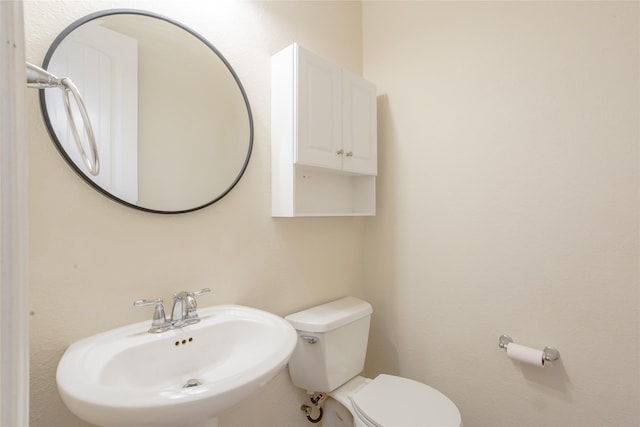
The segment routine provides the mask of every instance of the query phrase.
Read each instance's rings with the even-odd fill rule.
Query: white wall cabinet
[[[340,216],[375,215],[375,178],[377,170],[376,89],[374,85],[358,76],[294,44],[272,56],[272,102],[271,115],[272,151],[272,216]]]

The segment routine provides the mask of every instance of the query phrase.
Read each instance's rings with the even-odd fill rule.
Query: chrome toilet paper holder
[[[560,358],[560,352],[555,348],[550,346],[546,346],[543,350],[543,357],[546,362],[549,362],[557,360]],[[507,345],[514,342],[512,338],[508,335],[501,335],[499,338],[499,342],[498,344],[500,348],[505,349],[507,348]]]

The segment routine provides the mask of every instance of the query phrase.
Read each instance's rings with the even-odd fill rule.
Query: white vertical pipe
[[[27,151],[25,135],[25,44],[22,0],[0,1],[0,150],[0,426],[5,427],[26,427],[29,422],[29,355],[28,334],[27,223],[28,218],[27,201]]]

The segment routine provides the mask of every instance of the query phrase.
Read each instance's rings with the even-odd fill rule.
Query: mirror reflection
[[[234,71],[222,56],[211,44],[191,30],[164,17],[142,11],[118,10],[90,15],[71,25],[54,42],[45,59],[44,68],[56,75],[70,77],[78,88],[86,105],[96,138],[101,167],[100,174],[94,177],[86,171],[69,128],[64,109],[61,91],[41,91],[41,104],[49,132],[64,158],[92,186],[117,201],[142,210],[163,213],[187,212],[207,206],[218,200],[230,191],[244,173],[251,152],[253,132],[250,108],[243,88]]]

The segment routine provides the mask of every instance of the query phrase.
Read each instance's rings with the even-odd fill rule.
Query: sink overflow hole
[[[183,339],[182,341],[175,341],[174,345],[176,346],[183,345],[189,343],[193,341],[193,338],[191,337],[187,339]]]
[[[187,388],[196,387],[202,385],[202,382],[197,379],[189,379],[183,387],[183,388]]]

